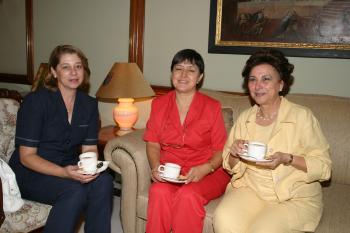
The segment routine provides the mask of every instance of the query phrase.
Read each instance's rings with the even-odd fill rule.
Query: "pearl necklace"
[[[262,112],[261,108],[259,108],[256,115],[257,118],[263,121],[271,121],[275,119],[277,115],[278,112],[277,111],[273,113],[269,116],[264,116],[263,112]]]

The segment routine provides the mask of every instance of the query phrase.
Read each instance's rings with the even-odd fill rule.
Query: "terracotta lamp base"
[[[118,101],[119,104],[114,108],[113,112],[113,116],[115,121],[118,125],[119,126],[119,130],[117,133],[118,136],[124,135],[133,131],[133,127],[136,122],[138,118],[138,110],[134,104],[133,105],[134,99],[132,98],[119,98]]]

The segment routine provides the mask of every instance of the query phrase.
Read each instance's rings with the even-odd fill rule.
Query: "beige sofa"
[[[324,213],[320,223],[316,231],[318,233],[341,233],[350,232],[350,122],[350,98],[345,98],[322,95],[296,94],[291,94],[286,97],[292,101],[309,107],[314,113],[318,119],[325,135],[329,142],[331,147],[331,157],[333,162],[332,169],[332,177],[331,181],[323,184],[324,200]],[[147,217],[146,213],[148,198],[148,190],[151,183],[150,178],[150,170],[146,156],[145,143],[142,139],[143,130],[136,130],[135,132],[114,139],[108,142],[104,152],[106,160],[111,160],[110,167],[116,171],[121,173],[122,181],[121,210],[121,217],[124,233],[145,232],[145,225]],[[241,96],[214,91],[204,90],[203,92],[219,100],[223,104],[225,123],[232,125],[232,121],[236,119],[240,112],[250,106],[249,98],[246,96]],[[219,198],[210,202],[206,207],[207,212],[204,224],[203,232],[210,233],[214,232],[212,222],[213,212],[221,198]],[[232,109],[231,114],[228,109]]]
[[[44,226],[50,210],[51,206],[32,201],[24,200],[24,205],[18,211],[11,213],[5,213],[5,219],[0,228],[0,233],[15,233],[19,232],[23,233],[28,232],[42,232],[40,231],[36,231]],[[19,101],[21,101],[21,97],[18,92],[0,89],[0,158],[7,162],[8,162],[14,149],[14,142],[17,112],[19,108]],[[0,198],[4,198],[1,191]],[[1,204],[1,211],[3,207]]]

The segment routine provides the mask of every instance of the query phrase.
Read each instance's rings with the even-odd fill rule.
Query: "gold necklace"
[[[262,111],[261,108],[259,108],[256,115],[257,118],[263,121],[271,121],[275,119],[277,115],[278,112],[277,111],[271,114],[272,115],[267,115],[265,116]]]

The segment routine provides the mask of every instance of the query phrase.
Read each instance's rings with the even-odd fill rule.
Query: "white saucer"
[[[245,154],[241,154],[240,157],[241,158],[248,161],[253,162],[268,162],[273,160],[270,159],[257,159],[253,157],[244,155]]]
[[[168,177],[161,176],[161,178],[169,182],[176,183],[184,183],[187,181],[185,180],[180,180],[172,178],[168,178]]]
[[[94,174],[102,172],[108,168],[109,161],[98,161],[98,164],[102,162],[103,163],[102,167],[98,168],[95,172],[86,172],[80,169],[78,171],[79,173],[87,175],[94,175]]]

